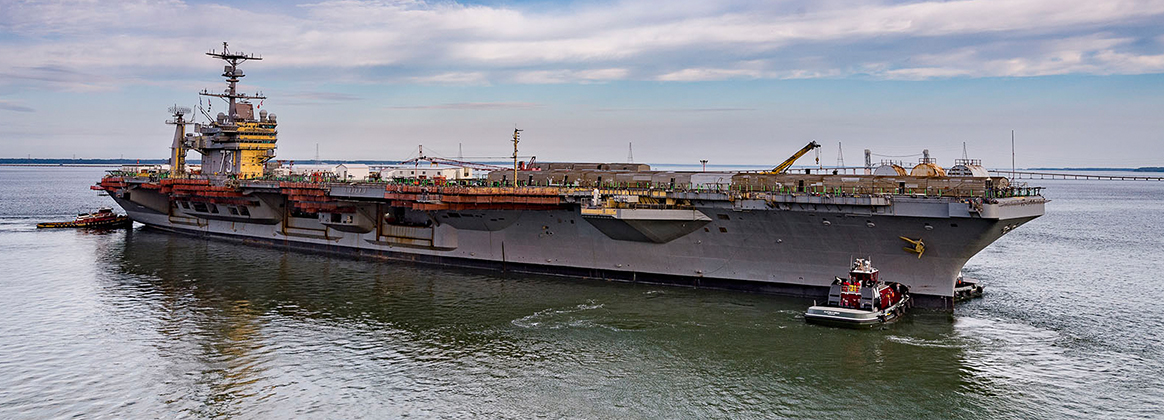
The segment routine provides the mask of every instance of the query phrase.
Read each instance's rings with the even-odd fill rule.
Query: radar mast
[[[237,100],[261,100],[267,98],[260,93],[253,95],[237,92],[237,84],[241,78],[245,76],[244,72],[238,68],[239,64],[251,60],[263,60],[260,56],[238,52],[229,51],[227,42],[223,42],[222,53],[212,50],[205,55],[221,59],[229,64],[224,69],[222,76],[226,78],[228,88],[222,93],[211,93],[205,89],[198,94],[204,96],[224,98],[229,102],[227,117],[229,121],[234,122],[239,116],[236,107]]]
[[[256,114],[256,106],[250,101],[267,99],[262,93],[250,94],[238,92],[238,81],[246,75],[239,67],[243,62],[263,59],[259,56],[230,50],[228,43],[224,42],[222,51],[212,50],[205,55],[222,60],[226,63],[222,75],[226,79],[227,87],[222,93],[213,93],[205,89],[199,92],[200,96],[222,98],[228,102],[227,112],[216,115],[209,124],[194,127],[201,136],[190,141],[191,148],[203,154],[202,174],[232,176],[246,179],[262,176],[267,172],[266,163],[275,156],[277,137],[277,117],[263,108]]]

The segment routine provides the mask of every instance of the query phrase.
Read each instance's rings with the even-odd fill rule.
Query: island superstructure
[[[947,171],[927,156],[910,170],[896,163],[830,172],[788,173],[793,160],[814,147],[814,142],[772,171],[732,172],[659,171],[638,163],[526,163],[515,160],[514,168],[496,168],[483,177],[464,179],[423,170],[396,170],[384,177],[317,172],[304,175],[291,174],[274,159],[277,139],[275,115],[263,110],[255,115],[252,101],[265,98],[236,91],[242,62],[261,58],[227,50],[225,42],[222,51],[207,54],[225,61],[226,91],[202,95],[225,99],[228,108],[186,133],[188,109],[172,108],[175,129],[168,172],[112,171],[98,183],[135,221],[157,229],[255,244],[421,263],[614,280],[739,289],[799,296],[823,297],[836,274],[846,272],[853,257],[871,258],[886,278],[907,285],[920,305],[952,309],[955,282],[965,262],[1003,235],[1043,214],[1045,201],[1038,188],[1013,185],[1005,177],[991,177],[976,160],[962,159]],[[190,149],[203,155],[200,171],[185,167],[185,156]]]

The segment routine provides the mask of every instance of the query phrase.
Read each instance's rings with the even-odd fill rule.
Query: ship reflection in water
[[[510,278],[459,271],[341,259],[242,246],[139,230],[128,234],[123,249],[112,252],[105,294],[152,327],[151,351],[164,368],[158,375],[164,404],[170,410],[207,416],[357,415],[530,415],[600,417],[664,417],[679,412],[705,417],[726,415],[771,416],[819,415],[850,417],[871,409],[896,416],[953,415],[973,408],[974,377],[963,364],[964,352],[947,314],[921,312],[887,330],[856,332],[804,325],[802,300],[738,293],[546,278]]]
[[[1055,180],[1057,210],[1008,235],[972,259],[965,273],[988,284],[986,297],[960,305],[954,315],[916,310],[884,329],[858,331],[805,325],[801,315],[809,300],[636,284],[488,274],[320,256],[169,235],[141,229],[108,231],[35,229],[38,219],[74,216],[77,208],[96,208],[107,200],[85,189],[101,168],[0,168],[0,291],[0,418],[291,418],[466,418],[788,418],[1157,418],[1164,409],[1164,315],[1154,274],[1164,272],[1164,225],[1157,222],[1164,203],[1164,184]]]

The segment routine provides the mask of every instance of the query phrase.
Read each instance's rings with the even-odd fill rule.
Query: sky
[[[267,95],[261,107],[279,116],[279,159],[321,159],[400,160],[416,156],[420,144],[428,155],[498,160],[512,154],[512,129],[523,128],[520,154],[544,161],[627,161],[678,164],[776,165],[811,140],[821,143],[820,164],[862,166],[864,149],[872,150],[874,164],[886,159],[914,162],[925,148],[946,167],[965,151],[990,167],[1010,167],[1012,129],[1018,167],[1114,167],[1164,166],[1164,0],[762,1],[735,0],[603,1],[267,1],[92,0],[0,1],[0,157],[166,158],[174,126],[164,125],[170,105],[199,106],[198,90],[222,90],[221,62],[203,54],[228,42],[231,50],[260,55],[262,60],[245,63],[241,91]]]

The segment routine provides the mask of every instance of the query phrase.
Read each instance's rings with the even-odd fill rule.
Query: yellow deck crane
[[[768,173],[775,174],[784,173],[801,157],[810,151],[821,147],[817,142],[812,141],[798,151],[786,160],[770,171]]]

